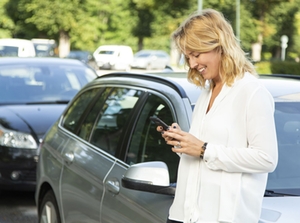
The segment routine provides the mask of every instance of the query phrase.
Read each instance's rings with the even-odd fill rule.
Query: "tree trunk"
[[[67,56],[69,54],[70,50],[70,39],[69,35],[66,31],[62,31],[62,29],[59,34],[60,35],[59,38],[59,57],[63,58]]]
[[[143,48],[143,37],[138,37],[138,51],[142,50]]]

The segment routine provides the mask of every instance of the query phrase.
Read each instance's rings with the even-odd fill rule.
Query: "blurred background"
[[[256,65],[259,73],[299,73],[300,41],[300,0],[163,0],[65,0],[0,0],[0,38],[45,39],[54,47],[49,51],[51,56],[67,57],[71,51],[87,51],[93,53],[100,45],[126,45],[131,47],[134,54],[143,49],[162,50],[170,54],[170,65],[178,67],[183,65],[179,55],[170,41],[170,35],[187,16],[194,11],[204,8],[213,8],[222,12],[231,23],[242,47]]]

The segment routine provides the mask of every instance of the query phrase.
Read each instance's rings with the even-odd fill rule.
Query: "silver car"
[[[168,65],[170,65],[170,56],[165,51],[159,50],[141,50],[134,55],[133,60],[131,64],[131,68],[145,69],[149,70],[154,69],[163,69]]]
[[[111,73],[100,77],[86,85],[69,104],[58,121],[52,127],[45,136],[40,148],[37,174],[36,203],[38,207],[39,222],[88,223],[142,223],[162,223],[166,221],[176,187],[177,170],[179,158],[163,140],[160,133],[156,131],[156,125],[150,120],[150,116],[156,116],[167,123],[178,122],[183,130],[188,131],[194,105],[201,91],[196,87],[187,81],[185,73],[138,74],[124,73]],[[275,115],[279,149],[279,161],[278,166],[274,172],[270,173],[264,200],[260,223],[300,223],[300,159],[300,81],[292,78],[267,75],[260,78],[275,98],[276,110]]]

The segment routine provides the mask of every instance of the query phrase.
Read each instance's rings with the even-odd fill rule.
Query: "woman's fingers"
[[[173,123],[171,127],[174,129],[176,129],[181,130],[180,126],[176,123]]]

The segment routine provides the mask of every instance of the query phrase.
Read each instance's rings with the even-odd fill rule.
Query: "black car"
[[[75,222],[86,223],[96,222],[107,223],[165,223],[168,215],[168,211],[174,197],[179,156],[171,151],[171,146],[167,145],[161,135],[156,129],[158,125],[149,119],[155,115],[169,125],[173,122],[177,122],[184,131],[189,131],[194,104],[201,93],[200,89],[193,84],[188,82],[186,73],[156,73],[156,75],[127,73],[120,72],[103,75],[88,84],[75,96],[59,119],[46,134],[40,147],[37,178],[36,203],[38,207],[39,222],[58,222],[71,223]],[[286,77],[275,77],[271,75],[261,75],[260,80],[273,95],[275,103],[275,119],[278,138],[279,159],[277,168],[274,172],[269,174],[267,189],[263,202],[261,218],[261,222],[292,223],[300,223],[300,214],[299,210],[300,198],[300,81]]]
[[[66,58],[75,59],[79,60],[83,62],[91,67],[95,70],[99,70],[99,68],[92,53],[88,51],[74,50],[72,51],[70,51]]]
[[[69,102],[78,91],[86,84],[92,80],[97,76],[93,70],[80,61],[55,58],[1,58],[0,61],[0,189],[5,189],[34,190],[36,181],[37,149],[45,133],[49,128],[58,118]]]

